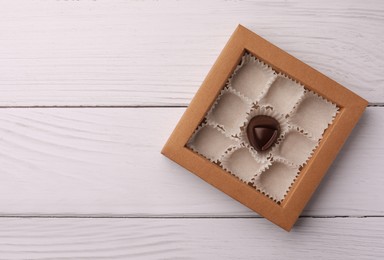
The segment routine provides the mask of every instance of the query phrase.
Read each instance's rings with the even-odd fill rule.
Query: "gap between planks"
[[[102,105],[91,105],[93,106],[86,105],[82,106],[72,105],[65,106],[61,105],[55,106],[42,106],[38,105],[36,106],[0,106],[0,109],[15,108],[27,108],[25,109],[34,108],[48,108],[46,109],[53,108],[186,108],[189,106],[187,105],[161,105],[163,106],[155,105],[125,105],[108,105],[110,106]],[[370,103],[369,102],[368,107],[384,107],[384,103]]]
[[[239,215],[239,216],[234,215],[232,216],[223,215],[221,216],[217,215],[211,216],[204,215],[192,216],[183,216],[151,215],[136,215],[122,215],[124,216],[116,215],[0,215],[0,219],[12,218],[31,219],[35,218],[58,219],[264,219],[264,217],[258,215],[250,216]],[[338,215],[330,216],[316,216],[304,215],[299,217],[299,219],[303,218],[326,219],[338,219],[349,218],[353,219],[376,218],[384,218],[384,215],[368,215],[366,216],[354,215],[336,216]]]

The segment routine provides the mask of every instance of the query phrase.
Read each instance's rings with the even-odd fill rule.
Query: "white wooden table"
[[[331,1],[188,1],[28,1],[0,1],[0,259],[268,259],[384,259],[384,248],[384,1]],[[161,148],[226,42],[239,22],[370,101],[369,107],[293,230],[288,234],[159,154]]]

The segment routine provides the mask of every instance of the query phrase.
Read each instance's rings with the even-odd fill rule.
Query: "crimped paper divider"
[[[275,71],[269,66],[263,62],[255,58],[253,55],[246,53],[242,58],[240,65],[238,65],[228,81],[228,86],[245,97],[248,101],[252,103],[256,103],[265,93],[268,88],[272,83],[275,79],[276,75]]]
[[[257,175],[252,179],[252,183],[255,188],[276,202],[281,203],[284,199],[293,184],[297,178],[299,174],[299,168],[288,163],[282,159],[275,159],[270,166],[264,169],[261,173]]]
[[[251,152],[249,148],[241,144],[228,149],[220,160],[223,169],[235,176],[242,181],[246,183],[250,182],[254,176],[255,176],[270,163],[268,160],[261,161],[255,156],[253,152]]]
[[[247,113],[251,109],[251,104],[235,91],[230,88],[223,89],[211,108],[207,114],[206,119],[209,124],[217,126],[223,129],[225,135],[229,137],[239,135],[240,133],[240,128],[244,123],[246,119]]]

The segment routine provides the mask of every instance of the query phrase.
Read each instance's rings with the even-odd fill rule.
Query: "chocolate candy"
[[[249,123],[247,127],[247,133],[248,139],[251,145],[258,151],[265,151],[272,147],[275,142],[280,134],[280,127],[279,122],[275,119],[269,116],[263,115],[259,115],[252,118]]]

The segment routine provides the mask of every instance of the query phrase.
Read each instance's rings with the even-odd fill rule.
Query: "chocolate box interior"
[[[290,230],[321,181],[332,162],[361,116],[368,102],[346,88],[290,55],[239,24],[172,133],[162,150],[163,154],[215,187],[274,223],[288,231]]]
[[[311,157],[323,136],[323,134],[334,119],[339,109],[336,105],[280,72],[273,69],[264,62],[256,58],[251,53],[244,53],[240,63],[230,77],[211,108],[205,116],[203,122],[198,126],[186,146],[212,162],[217,164],[229,173],[258,190],[277,203],[281,203],[299,174],[302,168]],[[265,118],[274,118],[275,125],[265,125]],[[263,144],[268,142],[272,143],[263,149]],[[256,118],[264,120],[258,125]],[[251,130],[250,123],[252,119],[254,123]],[[260,147],[256,145],[261,142]]]

